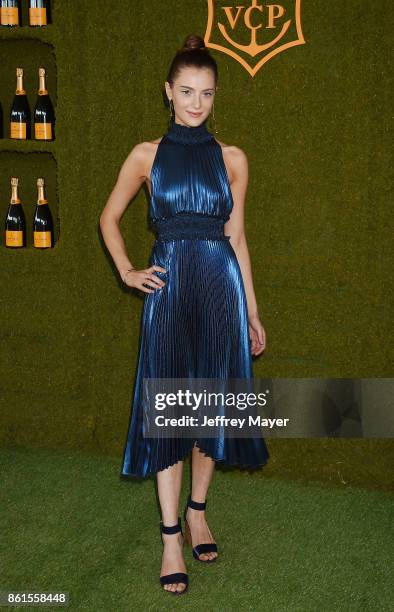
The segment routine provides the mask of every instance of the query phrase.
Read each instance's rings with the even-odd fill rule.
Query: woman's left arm
[[[234,204],[229,221],[224,225],[225,234],[230,236],[230,242],[235,252],[241,270],[247,301],[248,317],[250,338],[252,343],[251,350],[252,354],[256,356],[264,351],[266,344],[266,334],[260,320],[253,283],[251,264],[245,233],[244,213],[249,174],[247,156],[239,147],[226,147],[226,158],[231,190]]]

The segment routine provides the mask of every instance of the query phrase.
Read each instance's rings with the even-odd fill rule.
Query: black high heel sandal
[[[160,577],[160,583],[163,587],[165,584],[182,583],[186,584],[186,587],[181,591],[174,591],[163,589],[164,590],[175,595],[181,595],[187,592],[188,586],[188,575],[182,572],[177,572]],[[161,520],[160,523],[160,527],[161,533],[168,534],[175,534],[181,532],[182,536],[183,536],[181,525],[181,520],[178,516],[178,523],[174,526],[165,526]]]
[[[204,503],[196,502],[191,499],[191,495],[189,494],[186,506],[184,511],[185,531],[185,541],[192,546],[192,551],[194,559],[204,563],[211,563],[216,561],[217,557],[210,559],[200,559],[199,556],[206,553],[211,552],[218,552],[216,543],[204,543],[197,545],[193,548],[190,527],[186,518],[187,508],[190,507],[193,509],[202,511],[205,510],[207,501],[203,502]],[[208,527],[208,530],[212,538],[212,534]]]

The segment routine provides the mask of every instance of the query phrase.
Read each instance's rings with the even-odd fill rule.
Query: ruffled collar
[[[211,140],[215,137],[208,131],[205,120],[201,125],[189,127],[178,123],[176,123],[173,119],[166,135],[175,141],[184,144],[190,144],[204,142]]]

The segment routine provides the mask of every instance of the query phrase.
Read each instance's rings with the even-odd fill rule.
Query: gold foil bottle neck
[[[18,196],[18,189],[19,179],[15,177],[11,177],[11,186],[12,190],[10,203],[13,204],[19,204],[20,200]]]
[[[48,202],[45,198],[44,191],[44,186],[45,182],[43,178],[39,178],[37,179],[37,183],[38,195],[37,204],[45,204]]]
[[[46,71],[44,67],[40,67],[39,70],[39,87],[38,94],[41,95],[47,95],[48,91],[46,87]]]
[[[18,67],[16,70],[17,81],[16,90],[16,95],[24,95],[27,93],[24,89],[23,82],[23,78],[24,72],[23,68]]]

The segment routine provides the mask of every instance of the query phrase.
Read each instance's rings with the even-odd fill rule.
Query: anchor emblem
[[[254,77],[264,64],[280,53],[294,46],[306,43],[302,32],[301,21],[301,0],[281,0],[280,4],[265,4],[258,0],[251,0],[250,4],[245,0],[234,6],[229,6],[229,0],[208,0],[208,16],[207,27],[204,39],[207,47],[218,50],[234,58]],[[253,66],[250,58],[260,58]],[[250,31],[249,40],[247,37]]]

